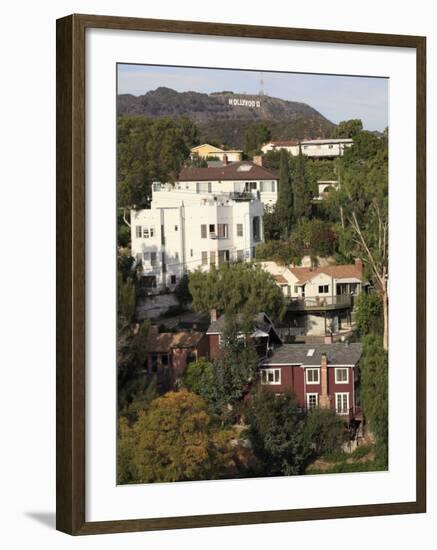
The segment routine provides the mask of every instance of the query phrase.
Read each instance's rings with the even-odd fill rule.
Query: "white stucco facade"
[[[252,260],[255,256],[255,246],[263,240],[263,204],[253,196],[235,201],[229,194],[212,195],[190,192],[186,189],[170,191],[154,190],[150,209],[131,210],[131,231],[132,253],[137,263],[141,264],[147,286],[158,289],[167,288],[174,289],[184,273],[197,269],[208,270],[211,265],[220,265],[223,261],[240,260]]]
[[[346,138],[342,139],[337,139],[304,140],[300,142],[302,153],[305,156],[313,158],[335,158],[344,154],[344,150],[353,145],[353,140]],[[288,144],[285,142],[270,142],[262,145],[262,150],[265,154],[266,152],[284,149],[288,151],[291,155],[296,156],[299,154],[299,144]]]
[[[161,207],[178,206],[182,201],[185,205],[192,204],[198,204],[200,195],[205,198],[209,197],[220,196],[221,199],[228,200],[243,198],[243,195],[250,195],[255,199],[259,199],[263,205],[267,206],[276,204],[278,191],[278,181],[273,179],[267,180],[248,179],[247,181],[239,180],[183,181],[172,184],[153,183],[153,196],[152,203],[153,207]]]

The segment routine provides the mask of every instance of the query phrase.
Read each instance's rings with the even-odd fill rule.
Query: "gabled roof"
[[[256,328],[264,332],[268,332],[272,327],[274,330],[273,324],[270,320],[268,316],[263,312],[259,312],[254,318],[254,324]],[[212,321],[208,329],[207,334],[223,334],[225,327],[225,315],[221,315],[216,321]],[[243,322],[243,315],[241,314],[236,315],[237,322]]]
[[[149,331],[148,340],[148,352],[155,353],[168,353],[171,349],[178,348],[192,348],[197,346],[203,337],[205,333],[190,331],[183,331],[175,333],[158,333],[155,331]]]
[[[347,265],[341,265],[321,266],[313,269],[305,267],[290,267],[289,269],[298,280],[298,284],[302,284],[310,280],[320,274],[325,274],[336,279],[347,279],[354,278],[362,280],[362,269],[355,264],[349,264]]]
[[[215,146],[211,145],[207,143],[205,143],[191,148],[191,152],[195,152],[195,151],[204,147],[208,147],[212,150],[216,152],[224,152],[224,150]]]
[[[321,365],[322,354],[326,354],[329,365],[333,366],[338,365],[356,365],[360,360],[362,353],[362,345],[359,343],[332,343],[328,344],[285,344],[275,349],[272,355],[262,361],[262,366],[275,365]]]
[[[257,180],[278,180],[278,174],[274,171],[258,165],[251,161],[237,161],[222,166],[202,167],[186,167],[181,170],[177,179],[181,182],[188,181],[229,181],[242,180],[246,181]]]

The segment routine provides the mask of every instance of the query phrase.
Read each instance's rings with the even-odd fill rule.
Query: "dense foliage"
[[[193,299],[193,307],[195,311],[210,312],[211,308],[216,308],[219,313],[243,313],[250,317],[263,310],[276,319],[281,318],[285,310],[285,304],[283,295],[272,276],[258,266],[250,263],[240,262],[224,263],[217,268],[213,265],[207,273],[197,270],[189,274],[189,289]]]
[[[137,422],[130,428],[126,422],[122,422],[119,429],[119,467],[118,478],[120,482],[134,481],[138,483],[184,481],[189,480],[214,479],[225,473],[231,459],[231,451],[230,440],[233,432],[223,430],[215,425],[207,409],[205,402],[198,396],[185,390],[170,392],[152,401],[146,413],[141,413]]]

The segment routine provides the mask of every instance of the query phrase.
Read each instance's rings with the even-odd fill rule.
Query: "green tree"
[[[130,277],[123,281],[123,274],[119,271],[117,274],[117,302],[118,310],[117,315],[119,326],[131,322],[135,312],[136,300],[136,291],[135,284]]]
[[[311,219],[305,218],[301,218],[295,226],[293,232],[293,237],[297,246],[302,252],[302,254],[308,254],[312,256],[327,256],[335,254],[337,249],[338,237],[332,223],[315,218]]]
[[[270,240],[259,244],[256,249],[256,259],[263,261],[274,261],[281,265],[288,265],[292,264],[299,265],[302,258],[302,248],[293,240],[290,239],[285,241]]]
[[[197,270],[189,274],[189,289],[193,299],[193,310],[208,313],[215,307],[219,313],[245,313],[248,317],[262,311],[276,319],[281,318],[285,311],[286,306],[284,298],[272,275],[263,270],[260,266],[247,262],[222,263],[217,269],[214,265],[207,273]]]
[[[342,444],[347,440],[348,435],[345,424],[338,416],[334,410],[328,409],[317,408],[310,411],[304,421],[303,432],[304,447],[308,449],[313,458],[326,454],[340,452],[342,448]]]
[[[304,445],[303,430],[303,424],[298,409],[295,397],[287,393],[276,396],[273,392],[265,388],[258,388],[249,398],[245,415],[248,426],[248,436],[255,454],[261,465],[260,475],[270,476],[285,475],[295,475],[303,472],[308,453]]]
[[[175,121],[167,117],[151,119],[141,116],[125,116],[119,118],[117,122],[117,196],[119,206],[123,208],[146,205],[151,195],[151,185],[153,181],[172,182],[189,156],[194,129],[191,122],[189,125],[185,118]]]
[[[215,479],[225,474],[231,459],[230,440],[233,432],[222,430],[216,427],[207,409],[205,402],[198,396],[185,390],[177,392],[170,392],[152,402],[147,412],[141,415],[133,427],[134,434],[132,444],[134,448],[131,471],[135,472],[137,483],[166,482],[209,479]],[[128,461],[130,456],[126,453]]]
[[[357,298],[355,304],[355,313],[356,331],[359,336],[364,336],[371,333],[380,335],[383,334],[383,309],[381,296],[377,293],[361,293]]]
[[[387,141],[363,131],[352,147],[347,150],[340,162],[340,186],[338,190],[331,193],[328,200],[341,214],[339,226],[339,242],[340,250],[346,258],[359,257],[363,259],[368,275],[373,282],[382,299],[384,324],[383,337],[384,350],[388,350],[388,294],[387,290],[388,276],[388,156]]]
[[[282,149],[280,155],[279,186],[277,203],[276,208],[278,213],[279,221],[283,238],[286,239],[289,237],[292,225],[293,217],[293,193],[289,162],[289,155],[285,149]]]
[[[281,221],[277,205],[264,205],[263,225],[264,235],[265,240],[278,240],[282,237],[282,232]]]
[[[205,393],[205,388],[209,389],[209,385],[214,383],[213,370],[213,364],[204,358],[199,358],[198,360],[188,365],[182,375],[182,385],[188,390],[204,397]]]
[[[346,121],[341,121],[335,128],[332,133],[332,138],[355,138],[363,129],[363,122],[359,119],[351,119]]]
[[[378,459],[383,466],[387,466],[388,454],[388,353],[384,350],[380,336],[376,335],[369,335],[363,338],[363,356],[360,363],[361,377],[361,398],[364,414],[376,441],[376,447]]]
[[[174,291],[174,293],[178,300],[180,305],[184,306],[191,302],[192,298],[191,294],[189,290],[189,278],[187,274],[184,274],[179,281]]]
[[[266,142],[270,141],[271,137],[271,133],[268,127],[264,124],[260,122],[252,124],[246,131],[245,136],[245,145],[244,150],[247,156],[252,157],[257,154],[261,153],[261,146]]]
[[[307,217],[311,214],[311,204],[314,194],[310,186],[307,181],[306,170],[306,160],[302,152],[301,146],[299,146],[299,153],[294,162],[294,171],[292,175],[293,179],[293,217],[296,222],[302,218]]]

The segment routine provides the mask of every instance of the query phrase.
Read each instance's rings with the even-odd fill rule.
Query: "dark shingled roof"
[[[191,332],[163,333],[157,333],[154,331],[150,331],[148,337],[148,351],[158,353],[166,353],[175,348],[189,348],[196,347],[200,342],[204,335],[204,333],[196,332]]]
[[[177,179],[181,182],[186,181],[229,181],[242,180],[246,181],[259,180],[278,180],[278,174],[274,171],[258,165],[251,161],[240,161],[221,166],[207,167],[190,167],[182,169]],[[249,167],[249,169],[244,168]]]
[[[274,350],[273,354],[262,362],[262,366],[266,366],[272,364],[280,364],[289,365],[293,364],[302,365],[320,365],[322,354],[326,354],[328,359],[328,365],[356,365],[360,360],[362,353],[362,345],[359,343],[333,343],[329,344],[285,344]],[[313,356],[308,356],[308,350],[314,350]]]
[[[268,332],[273,325],[268,321],[268,318],[265,313],[261,312],[254,317],[254,323],[257,329]],[[212,321],[208,329],[207,334],[223,333],[225,328],[225,315],[221,315],[216,321]],[[241,322],[243,320],[243,316],[239,313],[237,316],[237,322]]]

